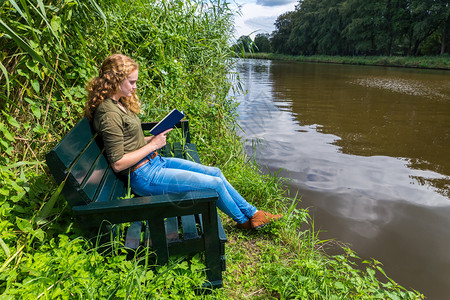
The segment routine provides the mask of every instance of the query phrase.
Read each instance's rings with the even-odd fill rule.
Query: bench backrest
[[[125,195],[126,186],[122,179],[113,172],[103,151],[103,146],[100,140],[96,138],[97,134],[93,131],[88,120],[83,118],[60,142],[57,146],[46,155],[47,164],[57,183],[67,180],[62,191],[65,196],[68,203],[71,207],[78,205],[88,204],[93,201],[108,201]]]

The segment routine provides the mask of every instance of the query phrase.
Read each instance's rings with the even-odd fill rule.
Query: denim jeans
[[[190,191],[208,188],[216,190],[219,196],[217,207],[238,223],[244,223],[256,213],[257,209],[246,201],[232,186],[226,179],[219,168],[205,166],[188,160],[169,157],[162,157],[159,155],[152,159],[148,156],[150,162],[142,166],[130,174],[130,184],[133,192],[141,196],[156,195]]]

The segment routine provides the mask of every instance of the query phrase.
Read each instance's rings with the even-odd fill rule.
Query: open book
[[[155,135],[157,135],[166,130],[172,128],[185,116],[183,112],[178,111],[177,109],[174,109],[168,114],[158,123],[150,130],[150,134]]]

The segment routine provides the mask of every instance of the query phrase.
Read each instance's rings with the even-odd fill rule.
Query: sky
[[[240,6],[240,15],[235,15],[235,24],[236,30],[235,37],[238,38],[243,35],[249,35],[253,38],[259,33],[272,33],[275,29],[274,24],[278,16],[286,12],[294,10],[298,0],[235,0],[236,4]]]

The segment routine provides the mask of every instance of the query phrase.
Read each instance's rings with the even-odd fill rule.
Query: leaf
[[[20,8],[14,0],[9,0],[9,1],[16,10],[25,20],[28,24],[28,25],[32,26],[31,25],[28,21],[28,20]]]
[[[0,273],[4,271],[8,265],[16,256],[20,254],[25,246],[25,244],[24,244],[13,254],[15,255],[13,255],[6,260],[4,264],[0,267]]]
[[[42,0],[38,0],[37,3],[38,1],[38,5],[41,11],[43,19],[46,21],[47,20],[46,15],[45,8],[43,3]]]
[[[12,142],[16,141],[15,140],[13,136],[6,128],[2,128],[1,130],[6,139]],[[7,146],[7,145],[8,144],[4,145]]]
[[[7,258],[8,257],[11,255],[10,251],[8,247],[1,237],[0,238],[0,245],[5,253]]]
[[[90,0],[91,4],[93,5],[97,12],[103,20],[105,24],[105,28],[107,32],[108,27],[107,18],[103,11],[100,7],[96,2],[95,0]]]
[[[10,83],[7,70],[6,69],[0,61],[0,68],[5,77],[7,86],[7,97],[9,97],[10,93]]]
[[[17,69],[17,74],[19,74],[19,75],[24,77],[28,79],[29,79],[29,74],[24,72],[20,69]]]
[[[51,23],[51,26],[55,32],[59,32],[61,28],[61,18],[58,16],[54,15],[51,20],[50,25]]]
[[[50,214],[50,213],[59,197],[66,182],[67,178],[67,176],[61,183],[58,187],[54,194],[52,195],[50,199],[38,213],[36,218],[36,222],[39,226],[40,225],[45,222],[44,221]]]
[[[42,118],[41,117],[41,108],[38,106],[34,105],[30,107],[32,108],[31,109],[34,116],[38,119]]]
[[[33,231],[33,229],[31,223],[27,220],[17,217],[16,218],[16,223],[18,228],[22,231],[28,233],[32,233]]]
[[[34,236],[40,240],[42,242],[44,240],[45,236],[45,232],[41,229],[37,229],[34,234]]]
[[[35,165],[42,164],[42,162],[37,161],[29,162],[25,161],[21,161],[7,166],[5,166],[5,169],[12,169],[18,167],[29,165]]]
[[[59,74],[52,68],[48,65],[44,58],[43,58],[35,51],[29,46],[29,44],[25,41],[10,28],[9,28],[7,24],[5,23],[0,19],[0,28],[4,31],[15,41],[18,46],[28,53],[31,57],[49,70],[53,73],[62,81],[64,81],[63,80]]]
[[[4,112],[3,113],[7,119],[8,123],[13,126],[17,128],[20,128],[20,125],[15,118],[9,115]]]
[[[30,82],[33,88],[36,92],[37,93],[39,93],[40,89],[40,86],[38,80],[34,79],[35,80],[31,80]]]
[[[335,282],[335,287],[339,289],[344,289],[345,287],[343,283],[339,282]]]

